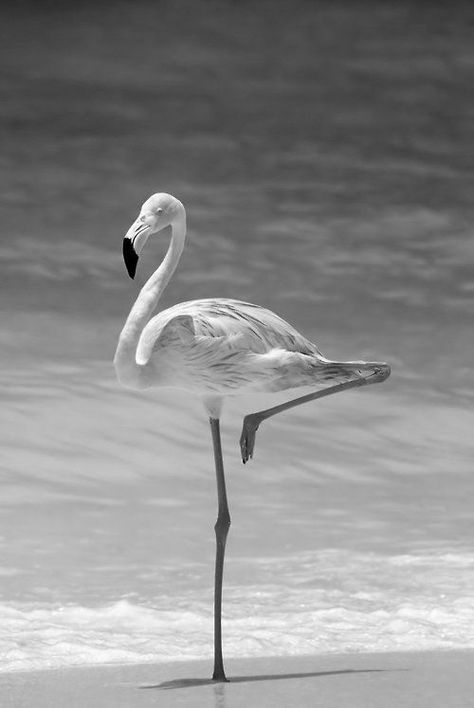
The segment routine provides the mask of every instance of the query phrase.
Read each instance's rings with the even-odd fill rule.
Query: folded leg
[[[381,363],[378,367],[374,367],[373,373],[366,377],[361,376],[309,394],[300,397],[265,410],[259,411],[245,416],[243,423],[242,433],[240,439],[240,446],[243,464],[253,457],[256,433],[261,423],[265,420],[279,413],[310,401],[330,395],[338,392],[384,381],[390,374],[390,368],[388,364]]]

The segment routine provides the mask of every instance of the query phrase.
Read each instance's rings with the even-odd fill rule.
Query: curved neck
[[[178,213],[172,224],[170,243],[166,254],[161,264],[148,280],[142,288],[131,310],[120,335],[118,344],[114,359],[114,363],[118,379],[124,386],[143,387],[147,385],[144,367],[136,363],[136,350],[142,331],[155,310],[159,300],[174,272],[180,259],[184,246],[186,231],[186,219],[184,209]]]

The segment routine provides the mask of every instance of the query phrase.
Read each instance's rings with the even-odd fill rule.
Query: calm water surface
[[[225,577],[224,624],[226,654],[239,655],[461,647],[474,645],[472,476],[474,375],[472,367],[473,243],[472,170],[467,157],[472,121],[472,13],[464,7],[429,9],[411,3],[374,5],[291,3],[143,3],[118,3],[109,10],[20,7],[2,21],[1,122],[8,139],[1,155],[2,360],[1,567],[2,667],[16,669],[118,661],[157,660],[210,655],[215,503],[214,473],[207,420],[200,401],[172,391],[129,393],[117,387],[111,363],[118,333],[139,288],[166,251],[166,236],[149,245],[133,284],[121,263],[121,239],[144,199],[154,191],[169,191],[182,199],[188,210],[189,236],[184,256],[161,305],[207,296],[234,297],[260,303],[291,321],[330,357],[389,360],[394,370],[386,384],[311,404],[270,420],[260,430],[253,462],[243,467],[237,451],[242,415],[271,402],[251,397],[227,403],[222,423],[232,520]]]

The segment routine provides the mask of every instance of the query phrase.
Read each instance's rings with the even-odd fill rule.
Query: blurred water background
[[[189,236],[182,262],[162,301],[163,308],[181,300],[218,296],[244,299],[274,309],[334,358],[388,360],[393,376],[383,385],[315,402],[266,422],[259,431],[254,461],[243,467],[237,449],[242,415],[262,406],[257,398],[232,401],[225,407],[222,428],[232,520],[225,574],[224,607],[225,654],[234,656],[472,646],[474,642],[473,458],[474,400],[472,313],[474,289],[472,208],[473,12],[469,5],[404,2],[139,2],[17,4],[1,11],[1,164],[2,364],[0,527],[1,540],[0,647],[3,670],[118,661],[161,660],[211,655],[215,484],[208,423],[201,403],[180,391],[129,393],[117,387],[111,362],[120,329],[139,288],[166,252],[166,238],[150,243],[133,284],[121,263],[121,240],[144,198],[156,191],[171,191],[188,209]]]

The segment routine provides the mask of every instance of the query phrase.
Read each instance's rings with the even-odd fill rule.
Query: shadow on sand
[[[309,678],[334,675],[392,671],[392,669],[347,669],[343,670],[325,671],[300,673],[274,674],[239,676],[235,676],[229,679],[229,683],[238,683],[260,681],[270,681],[290,679]],[[212,685],[215,686],[226,685],[217,683],[211,679],[197,678],[183,678],[163,682],[159,684],[141,686],[142,689],[153,689],[168,690],[182,688],[187,688]],[[395,669],[399,671],[404,669]]]

